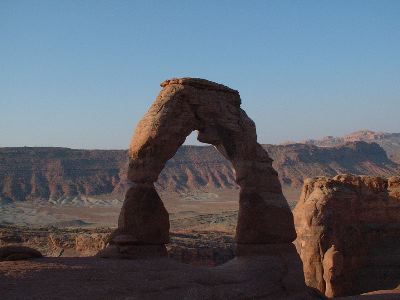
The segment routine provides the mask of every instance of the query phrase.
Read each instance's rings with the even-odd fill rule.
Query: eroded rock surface
[[[126,198],[122,207],[118,223],[118,228],[115,234],[116,236],[120,234],[126,236],[125,240],[127,241],[128,236],[131,236],[130,241],[133,244],[165,244],[169,242],[169,216],[157,192],[152,184],[138,184],[129,189],[126,194]]]
[[[306,282],[309,286],[316,288],[330,297],[339,296],[354,295],[376,290],[392,289],[399,285],[400,281],[400,177],[392,177],[388,179],[368,176],[338,175],[333,178],[321,177],[307,180],[304,185],[300,200],[294,211],[296,229],[298,237],[295,243],[304,265],[304,270]]]
[[[156,100],[137,126],[129,151],[130,160],[128,172],[128,179],[135,184],[128,192],[119,218],[117,230],[110,240],[110,244],[119,247],[118,236],[125,236],[124,241],[130,239],[130,245],[147,245],[164,244],[168,242],[168,216],[153,186],[168,160],[172,158],[189,134],[196,129],[199,133],[198,140],[215,146],[219,152],[231,162],[236,172],[236,182],[240,187],[239,211],[236,235],[236,241],[240,244],[272,244],[291,243],[295,238],[295,233],[292,214],[283,195],[277,172],[272,168],[272,161],[261,145],[257,143],[256,127],[254,123],[240,107],[241,100],[238,92],[225,86],[202,79],[184,78],[168,80],[162,83],[163,88]]]

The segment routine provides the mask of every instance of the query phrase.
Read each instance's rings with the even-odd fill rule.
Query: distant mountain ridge
[[[311,139],[303,141],[300,143],[310,144],[322,147],[330,147],[342,145],[348,142],[362,141],[369,142],[369,143],[374,142],[380,145],[386,152],[389,158],[400,164],[400,133],[375,132],[370,130],[361,130],[349,134],[342,137],[327,136],[321,139]]]
[[[0,203],[16,201],[33,200],[43,200],[78,197],[76,196],[122,199],[128,185],[126,178],[128,152],[124,150],[79,150],[64,148],[38,147],[13,147],[9,148],[0,148]],[[340,173],[349,173],[363,175],[390,176],[400,173],[400,165],[387,157],[385,150],[376,143],[369,143],[361,141],[355,141],[332,147],[319,147],[312,144],[263,145],[274,160],[273,164],[279,175],[284,186],[298,189],[302,184],[304,178],[318,176],[333,176]],[[235,174],[232,165],[213,146],[182,146],[172,159],[168,161],[156,184],[157,188],[164,191],[181,192],[196,189],[211,190],[238,189],[234,179]]]

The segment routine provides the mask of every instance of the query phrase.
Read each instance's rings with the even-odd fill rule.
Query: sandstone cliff
[[[102,150],[76,150],[64,148],[41,148],[22,147],[18,148],[0,148],[0,198],[4,201],[18,201],[34,199],[55,199],[63,197],[73,197],[79,195],[88,195],[86,196],[109,194],[118,190],[121,180],[121,172],[123,172],[126,159],[126,151]]]
[[[320,176],[334,176],[342,173],[364,175],[380,176],[384,177],[396,175],[400,169],[399,165],[390,160],[382,147],[375,143],[370,143],[357,141],[355,142],[348,142],[343,145],[330,147],[318,147],[313,145],[307,144],[269,145],[265,145],[268,152],[274,160],[273,166],[278,172],[283,184],[289,185],[297,187],[301,187],[305,178]]]
[[[309,286],[316,288],[330,297],[353,295],[376,290],[392,289],[398,286],[400,281],[400,177],[383,178],[366,176],[338,175],[333,178],[320,177],[306,180],[303,188],[301,197],[294,211],[296,229],[298,237],[295,243],[298,251],[302,259],[306,281]]]
[[[46,200],[50,199],[55,200],[72,198],[79,196],[114,198],[122,199],[127,187],[126,175],[127,169],[127,150],[78,150],[61,148],[17,147],[19,148],[0,148],[0,202],[31,200],[41,199]],[[332,147],[319,147],[312,145],[297,144],[283,145],[263,145],[274,160],[273,165],[278,172],[284,187],[300,188],[304,178],[318,176],[333,176],[340,173],[350,173],[363,175],[390,176],[398,174],[400,169],[399,165],[388,159],[383,149],[376,144],[371,144],[363,142],[350,142],[345,145]],[[234,179],[234,172],[232,166],[220,153],[210,146],[182,146],[172,159],[168,161],[156,184],[159,189],[170,191],[181,191],[197,189],[237,189]]]

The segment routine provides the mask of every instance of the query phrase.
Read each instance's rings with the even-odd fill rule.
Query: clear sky
[[[400,132],[400,1],[348,1],[261,1],[186,0],[174,1],[101,1],[65,0],[38,1],[0,0],[0,146],[64,146],[76,148],[96,148],[115,149],[128,147],[134,128],[160,91],[159,82],[172,77],[199,77],[225,84],[240,91],[244,108],[250,117],[256,122],[259,142],[272,143],[333,135],[341,135],[360,129],[395,132]]]

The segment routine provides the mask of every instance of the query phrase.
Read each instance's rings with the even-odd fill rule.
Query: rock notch
[[[236,236],[236,240],[239,245],[252,244],[282,244],[291,243],[296,237],[292,213],[283,195],[277,173],[272,166],[272,162],[267,153],[257,141],[256,128],[254,123],[240,107],[241,103],[239,92],[223,85],[202,79],[190,78],[165,80],[161,85],[163,88],[155,101],[137,126],[129,151],[130,162],[128,172],[128,179],[132,182],[132,186],[127,192],[118,223],[118,228],[111,237],[110,244],[114,249],[110,252],[118,251],[126,256],[137,255],[137,250],[132,251],[132,246],[145,246],[145,254],[164,255],[166,252],[159,248],[169,241],[169,219],[168,214],[154,187],[154,183],[167,162],[176,152],[191,132],[198,130],[198,141],[211,144],[231,162],[236,172],[236,181],[240,188],[239,212]]]
[[[322,177],[306,180],[304,184],[301,197],[294,211],[295,223],[298,236],[295,243],[303,263],[305,277],[307,285],[316,288],[330,297],[355,295],[376,290],[392,289],[398,286],[400,282],[400,177],[392,177],[388,179],[369,176],[338,175],[332,178]]]

